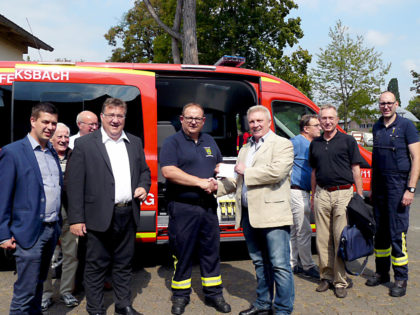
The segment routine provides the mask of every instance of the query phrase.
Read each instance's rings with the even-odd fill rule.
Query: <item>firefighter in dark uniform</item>
[[[391,264],[393,268],[395,283],[390,289],[390,296],[399,297],[405,295],[408,277],[408,260],[406,234],[409,226],[409,206],[413,200],[420,171],[420,145],[418,133],[413,123],[407,119],[400,116],[395,112],[398,106],[394,93],[384,91],[379,98],[379,106],[382,116],[375,124],[373,128],[374,143],[372,161],[372,197],[377,225],[377,231],[375,237],[375,252],[376,272],[373,278],[367,280],[366,285],[374,286],[391,281],[389,273]]]
[[[215,308],[220,312],[229,313],[232,309],[225,301],[222,294],[222,282],[220,272],[220,260],[219,255],[220,233],[217,211],[217,201],[213,194],[217,189],[217,182],[214,178],[216,166],[223,161],[220,150],[212,137],[201,132],[205,122],[203,107],[195,103],[190,103],[184,106],[180,120],[183,128],[172,136],[166,139],[161,149],[160,156],[160,164],[163,176],[167,179],[167,194],[169,218],[169,241],[173,253],[175,270],[171,285],[173,294],[171,314],[182,314],[190,300],[191,286],[192,256],[197,247],[199,257],[202,283],[206,304]]]

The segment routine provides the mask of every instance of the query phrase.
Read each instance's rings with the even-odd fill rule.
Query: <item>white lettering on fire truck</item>
[[[14,80],[14,73],[0,73],[0,84],[12,84]]]
[[[150,193],[149,193],[145,201],[144,200],[145,205],[151,206],[149,205],[154,205],[155,201],[154,194]]]
[[[18,80],[36,80],[59,81],[68,81],[69,79],[69,72],[67,71],[46,71],[27,69],[16,69],[15,72],[15,79]]]
[[[362,178],[371,178],[371,169],[363,169],[362,168],[361,173]]]

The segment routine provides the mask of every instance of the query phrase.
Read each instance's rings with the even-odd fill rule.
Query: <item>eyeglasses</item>
[[[307,126],[311,126],[320,127],[320,126],[319,122],[318,124],[310,125],[305,125]]]
[[[127,117],[123,115],[109,114],[102,113],[103,116],[110,120],[114,120],[115,119],[120,120],[120,121],[125,119]]]
[[[394,102],[379,102],[379,107],[383,107],[381,108],[387,107],[391,107],[395,104],[395,100]]]
[[[82,121],[80,121],[80,123],[88,125],[90,127],[98,127],[99,126],[98,123],[86,123]]]
[[[187,123],[194,121],[195,121],[199,123],[205,119],[205,117],[194,117],[182,116],[184,120],[185,119]]]

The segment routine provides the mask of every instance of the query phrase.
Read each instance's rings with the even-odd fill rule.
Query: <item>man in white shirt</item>
[[[131,274],[131,262],[134,252],[136,227],[140,220],[140,203],[146,199],[151,184],[150,171],[146,163],[141,139],[123,131],[126,117],[127,106],[124,101],[114,98],[108,98],[103,105],[101,116],[102,128],[90,134],[76,140],[75,145],[68,167],[67,177],[68,215],[71,232],[76,235],[87,237],[86,263],[84,277],[87,302],[87,310],[89,314],[106,314],[106,310],[103,300],[103,287],[107,270],[111,267],[112,281],[115,300],[115,314],[139,314],[131,305],[131,294],[130,290]]]
[[[77,115],[76,122],[79,129],[79,132],[69,138],[69,148],[72,149],[74,148],[74,143],[76,139],[87,134],[91,133],[96,130],[97,130],[99,125],[98,122],[98,118],[95,113],[94,113],[90,111],[82,111]]]

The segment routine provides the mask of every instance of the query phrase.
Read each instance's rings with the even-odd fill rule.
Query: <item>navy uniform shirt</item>
[[[309,162],[310,166],[316,170],[315,174],[317,183],[320,187],[325,188],[334,186],[351,184],[354,182],[352,170],[352,165],[362,163],[363,159],[360,153],[356,140],[351,136],[337,131],[336,135],[327,142],[322,135],[314,140],[310,143]]]
[[[408,145],[419,141],[419,137],[418,132],[413,123],[409,120],[400,116],[397,114],[395,121],[387,127],[385,127],[382,116],[373,127],[373,138],[374,142],[373,146],[372,167],[375,170],[397,172],[409,172],[411,168],[411,160]]]
[[[214,171],[217,164],[222,162],[222,155],[214,139],[209,134],[200,133],[197,143],[183,132],[182,129],[175,134],[167,138],[164,142],[160,152],[160,167],[169,166],[175,166],[187,173],[202,178],[209,178],[214,176]],[[210,198],[208,194],[198,187],[186,186],[167,181],[167,196],[169,200]]]

